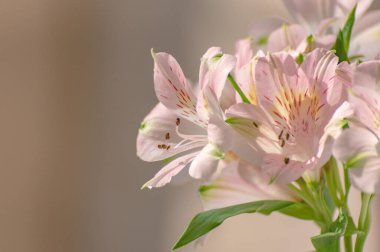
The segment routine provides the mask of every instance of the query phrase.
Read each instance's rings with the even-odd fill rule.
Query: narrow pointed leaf
[[[227,219],[234,216],[247,213],[259,213],[267,215],[275,211],[279,211],[286,208],[299,203],[286,201],[266,200],[268,201],[260,201],[236,205],[228,207],[206,211],[198,214],[193,218],[186,230],[177,243],[174,245],[173,250],[175,250],[189,243],[206,234],[220,225]]]
[[[336,42],[333,47],[332,49],[336,51],[336,54],[339,58],[339,62],[348,61],[349,59],[348,54],[352,31],[355,20],[355,15],[357,6],[356,5],[350,13],[344,26],[339,32],[337,36]]]

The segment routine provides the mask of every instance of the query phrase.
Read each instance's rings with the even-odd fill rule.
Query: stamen
[[[165,139],[168,140],[170,139],[170,133],[168,131],[165,135]]]
[[[207,142],[207,136],[205,135],[189,135],[179,132],[180,118],[177,118],[176,121],[176,132],[179,137],[184,138],[179,143],[174,146],[174,150],[175,149],[179,147],[182,147],[194,144],[194,143]],[[168,132],[165,136],[170,138],[170,134]],[[168,150],[168,146],[164,145],[163,149],[164,148],[167,148]],[[170,146],[169,147],[170,149]]]
[[[290,160],[289,157],[285,157],[284,159],[284,163],[287,164],[288,164]]]

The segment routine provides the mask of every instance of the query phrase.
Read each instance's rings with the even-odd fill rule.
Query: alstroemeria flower
[[[297,179],[307,170],[312,171],[307,175],[313,179],[318,179],[319,170],[330,157],[333,140],[332,134],[335,128],[330,126],[340,121],[344,112],[337,110],[344,100],[343,85],[338,77],[339,70],[338,59],[333,52],[318,48],[308,55],[299,67],[293,57],[287,53],[280,53],[270,54],[266,57],[259,58],[255,68],[255,77],[257,93],[258,105],[242,104],[233,105],[226,113],[228,117],[227,122],[248,140],[254,152],[261,152],[262,162],[261,168],[271,179],[284,183],[288,183]]]
[[[350,120],[349,128],[344,130],[340,137],[337,140],[334,147],[334,155],[349,167],[351,181],[355,187],[362,191],[369,193],[380,192],[380,85],[380,61],[370,61],[358,65],[354,75],[354,81],[352,89],[349,95],[349,101],[355,112],[355,117]]]
[[[137,140],[137,156],[146,161],[156,161],[168,159],[174,159],[159,172],[144,186],[151,187],[159,187],[166,184],[186,166],[190,165],[189,172],[192,177],[208,179],[220,170],[222,165],[219,161],[224,159],[228,153],[229,148],[233,142],[230,134],[231,130],[223,119],[223,114],[220,102],[223,98],[223,87],[229,73],[234,67],[235,61],[234,57],[220,54],[218,49],[212,48],[203,56],[200,74],[200,89],[197,94],[195,89],[186,79],[178,63],[171,55],[164,53],[152,54],[155,62],[154,73],[154,84],[157,97],[160,102],[149,114],[141,124]]]

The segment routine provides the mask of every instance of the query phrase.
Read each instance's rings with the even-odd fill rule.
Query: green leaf
[[[297,218],[303,220],[316,220],[320,219],[315,215],[315,213],[311,207],[303,203],[300,203],[296,203],[289,206],[278,211],[286,215]]]
[[[339,62],[346,61],[350,60],[349,59],[348,54],[352,31],[355,20],[355,15],[357,6],[356,5],[350,13],[344,26],[339,32],[335,43],[332,49],[336,51],[336,54],[339,58]]]
[[[266,200],[268,201],[260,201],[236,205],[219,209],[215,209],[199,213],[192,220],[184,233],[180,238],[173,248],[175,250],[189,243],[206,234],[220,225],[228,218],[238,215],[248,213],[259,213],[267,215],[275,211],[279,211],[299,203],[286,201]]]
[[[341,211],[336,221],[331,224],[327,232],[317,236],[311,238],[311,240],[313,244],[317,251],[318,252],[340,252],[340,237],[341,237],[346,234],[346,230],[348,223],[348,218],[346,214],[345,214]]]

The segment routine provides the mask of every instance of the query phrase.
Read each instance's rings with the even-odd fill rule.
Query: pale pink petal
[[[270,180],[282,184],[287,184],[296,180],[308,169],[311,167],[304,162],[292,160],[288,157],[283,155],[277,154],[267,154],[264,158],[262,167],[261,168],[264,173],[272,179]]]
[[[273,122],[269,115],[259,106],[241,103],[233,106],[226,111],[227,121],[233,128],[249,141],[253,145],[258,142],[258,137],[262,137],[264,139],[273,140],[277,140],[277,135],[274,128]],[[265,144],[269,147],[268,143]],[[274,146],[274,143],[270,144]]]
[[[373,90],[380,90],[380,61],[376,60],[372,60],[372,61],[363,62],[356,67],[356,70],[354,76],[354,86],[362,86],[367,87]]]
[[[332,19],[331,17],[323,20],[319,25],[316,31],[317,32],[313,32],[314,39],[317,39],[321,37],[326,36],[327,31],[334,26],[337,21],[337,18],[333,17]],[[336,40],[336,35],[333,35],[335,38]]]
[[[342,133],[335,142],[334,146],[333,151],[334,156],[339,160],[343,162],[349,162],[355,159],[357,160],[356,164],[354,168],[360,168],[361,161],[369,157],[377,156],[377,146],[380,140],[373,133],[366,129],[357,127],[353,127],[343,131]]]
[[[146,183],[144,184],[142,188],[146,188],[147,187],[151,189],[151,188],[156,187],[161,187],[169,183],[173,177],[179,173],[187,165],[193,160],[198,153],[191,153],[175,159],[165,166],[150,180]]]
[[[256,89],[256,87],[254,77],[254,65],[256,64],[257,60],[252,60],[252,62],[247,64],[242,67],[238,69],[235,69],[235,73],[234,75],[235,79],[242,91],[248,99],[249,100],[251,104],[257,104]],[[236,92],[237,101],[239,102],[243,102],[239,94]]]
[[[339,64],[336,69],[336,82],[341,83],[345,86],[347,87],[351,87],[353,83],[354,66],[349,64],[348,62],[344,61]]]
[[[243,92],[250,102],[252,104],[257,105],[256,86],[255,74],[256,64],[259,58],[261,57],[265,57],[265,55],[261,50],[259,51],[258,51],[254,58],[253,58],[246,64],[240,68],[239,69],[235,69],[235,74],[234,76],[236,81]],[[236,91],[237,103],[242,102],[243,102],[241,98],[237,92]]]
[[[336,5],[336,0],[306,0],[308,1],[302,0],[283,0],[285,6],[293,17],[301,24],[308,28],[310,32],[314,32],[321,22],[323,20],[334,16]]]
[[[335,111],[331,119],[326,127],[325,126],[324,133],[324,137],[321,138],[321,142],[326,140],[327,136],[332,136],[334,139],[338,137],[341,133],[343,129],[342,127],[343,125],[343,120],[346,119],[350,118],[354,113],[354,111],[351,105],[346,101]]]
[[[229,150],[233,143],[233,133],[232,128],[227,125],[224,120],[218,117],[212,117],[209,122],[207,131],[208,133],[208,137],[209,143],[214,145],[223,150],[226,152]]]
[[[219,177],[218,177],[210,184],[201,187],[200,192],[201,197],[205,210],[224,207],[261,200],[281,200],[298,201],[297,197],[285,186],[276,184],[275,183],[269,184],[269,180],[261,173],[259,168],[253,167],[243,162],[237,161],[224,168]]]
[[[233,55],[223,54],[220,48],[212,47],[205,53],[201,60],[200,72],[199,77],[200,86],[203,90],[207,86],[211,88],[215,94],[222,108],[227,108],[235,102],[235,93],[230,84],[226,85],[227,77],[230,72],[235,68],[236,63],[236,59]]]
[[[259,100],[259,104],[263,106],[269,110],[273,107],[273,103],[275,103],[277,95],[283,93],[284,89],[294,88],[298,88],[298,74],[297,65],[293,57],[286,53],[274,53],[276,54],[271,54],[266,58],[263,57],[259,59],[256,65],[256,69],[255,73],[257,96]]]
[[[201,91],[198,97],[198,100],[196,108],[197,108],[197,112],[200,118],[202,118],[202,121],[208,122],[211,116],[212,117],[217,117],[222,118],[223,116],[223,112],[217,97],[213,90],[209,86],[205,86]]]
[[[352,183],[355,187],[361,191],[372,194],[380,192],[380,157],[371,157],[373,158],[368,158],[361,168],[350,169],[350,179]]]
[[[352,90],[350,97],[349,95],[349,100],[353,107],[355,112],[355,116],[367,127],[375,131],[379,130],[380,118],[380,94],[373,89],[361,86],[355,86]]]
[[[218,172],[218,168],[220,164],[220,160],[224,159],[224,152],[216,146],[211,144],[207,144],[196,157],[191,164],[189,170],[189,175],[196,179],[200,179],[209,180]]]
[[[373,2],[375,0],[338,0],[338,6],[343,13],[344,16],[347,16],[351,11],[354,7],[356,3],[357,4],[356,17],[358,19],[367,11]]]
[[[195,142],[191,144],[176,147],[179,142],[183,140],[176,132],[177,116],[173,111],[169,110],[163,105],[160,102],[148,115],[140,125],[137,141],[137,156],[141,158],[142,160],[151,162],[165,159],[173,156],[177,154],[191,149],[204,147],[206,141],[200,142],[202,141]],[[194,124],[190,123],[182,122],[180,127],[186,127],[190,132],[194,133],[201,132],[206,133],[203,129]]]
[[[154,71],[154,84],[156,95],[160,102],[168,108],[176,112],[180,116],[201,125],[205,124],[199,120],[196,111],[196,105],[197,101],[193,93],[192,87],[186,79],[177,61],[170,54],[164,53],[157,53],[151,52],[155,62]]]
[[[224,55],[220,47],[212,47],[202,56],[200,70],[199,75],[199,79],[200,85],[202,89],[209,87],[216,96],[220,107],[225,109],[235,102],[235,91],[229,83],[226,83],[228,74],[230,73],[235,66],[236,60],[234,56],[228,55]]]
[[[250,38],[246,38],[248,39],[242,39],[236,42],[235,44],[235,48],[236,52],[235,56],[237,60],[236,63],[236,68],[239,69],[245,65],[249,63],[253,56],[252,43],[252,39]]]
[[[315,90],[318,94],[320,98],[325,98],[321,102],[327,105],[332,106],[338,105],[342,102],[343,94],[343,84],[336,81],[337,77],[337,73],[338,59],[332,51],[328,51],[325,49],[316,49],[307,56],[301,66],[303,73],[301,76],[302,78],[306,77],[307,80],[302,79],[302,81],[308,81],[309,91]]]
[[[365,15],[355,24],[353,32],[353,36],[351,41],[350,50],[350,55],[358,55],[364,57],[364,59],[373,59],[376,54],[380,51],[380,35],[379,37],[380,29],[380,10],[376,10]]]
[[[294,50],[299,46],[302,41],[306,40],[306,39],[308,35],[302,26],[295,24],[291,25],[284,25],[280,28],[276,30],[269,36],[268,45],[268,50],[272,52],[277,52],[285,50]]]
[[[334,147],[334,155],[341,161],[349,165],[351,181],[355,187],[364,192],[371,193],[380,192],[380,169],[379,146],[379,141],[378,137],[366,129],[362,128],[352,128],[345,130],[337,140]]]
[[[295,57],[299,55],[299,53],[308,53],[318,48],[327,49],[331,49],[335,43],[336,39],[336,35],[333,35],[329,34],[331,35],[315,36],[311,41],[311,42],[306,39],[303,40],[295,50],[292,54],[297,53],[293,56],[296,56]]]

